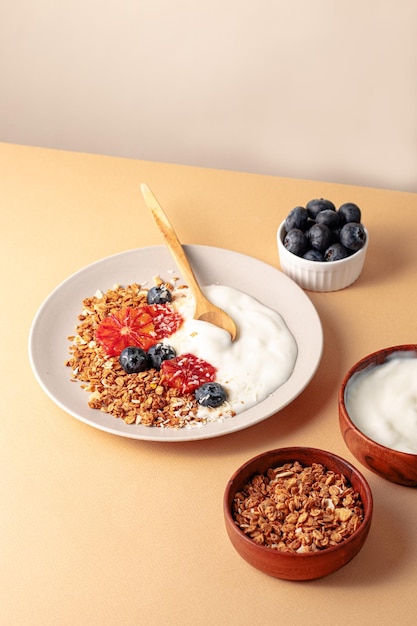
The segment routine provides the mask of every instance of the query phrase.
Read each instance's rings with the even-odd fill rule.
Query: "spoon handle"
[[[193,271],[186,256],[183,248],[176,234],[165,213],[151,190],[146,184],[142,183],[141,190],[146,203],[158,227],[165,239],[168,247],[179,268],[183,278],[194,292],[198,292],[202,294],[200,287]]]

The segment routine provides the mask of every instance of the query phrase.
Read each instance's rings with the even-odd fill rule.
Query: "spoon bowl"
[[[227,331],[230,335],[233,342],[237,335],[237,330],[235,322],[226,312],[209,301],[203,293],[184,251],[183,247],[167,217],[150,188],[142,182],[141,187],[142,194],[149,209],[158,227],[165,239],[167,245],[183,277],[194,296],[196,305],[193,318],[211,323]]]

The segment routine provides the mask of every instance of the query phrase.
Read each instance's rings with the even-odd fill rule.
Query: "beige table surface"
[[[416,624],[417,607],[417,500],[415,490],[389,483],[360,467],[374,490],[375,518],[365,547],[352,562],[332,576],[312,582],[297,583],[269,578],[243,561],[230,544],[223,526],[222,497],[228,479],[240,463],[264,450],[289,445],[306,445],[327,448],[357,464],[339,435],[336,394],[344,374],[355,361],[376,348],[416,341],[417,194],[196,168],[2,144],[0,148],[1,325],[0,518],[0,623],[8,626],[39,625],[292,624]],[[315,197],[328,197],[338,205],[348,200],[360,204],[371,237],[367,261],[361,278],[347,290],[331,293],[308,293],[322,320],[324,335],[323,357],[315,378],[297,400],[276,415],[248,429],[219,438],[193,442],[165,443],[132,440],[111,435],[78,421],[53,404],[35,380],[27,356],[28,331],[36,311],[51,290],[73,272],[108,255],[137,247],[163,243],[144,205],[138,183],[146,182],[153,188],[185,243],[207,244],[248,254],[279,268],[275,239],[277,225],[292,207]]]

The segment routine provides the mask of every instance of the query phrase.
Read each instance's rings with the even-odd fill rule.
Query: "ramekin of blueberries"
[[[323,198],[310,200],[305,206],[297,206],[291,210],[279,227],[277,236],[279,255],[282,270],[303,288],[315,291],[332,291],[342,289],[353,283],[359,276],[362,270],[368,245],[369,234],[362,222],[362,215],[359,206],[351,202],[346,202],[337,208],[333,202]]]

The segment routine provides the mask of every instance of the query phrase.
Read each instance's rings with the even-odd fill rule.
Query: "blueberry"
[[[200,405],[208,407],[215,408],[219,406],[225,402],[226,398],[226,393],[224,389],[219,383],[215,382],[211,382],[203,384],[195,390],[194,394],[197,401]]]
[[[345,258],[349,256],[349,251],[340,243],[334,243],[328,247],[324,255],[325,260],[329,262],[340,260]]]
[[[332,240],[332,236],[330,228],[324,224],[316,224],[310,228],[308,235],[309,242],[311,247],[316,250],[323,252],[328,248]]]
[[[340,241],[344,246],[350,250],[355,251],[359,250],[364,246],[366,238],[365,230],[362,224],[353,222],[349,222],[344,225],[340,232]]]
[[[129,346],[124,349],[121,353],[119,359],[120,364],[122,368],[125,372],[129,374],[138,373],[146,370],[148,365],[147,355],[145,351],[138,347],[134,346]]]
[[[320,251],[312,249],[308,249],[303,256],[304,259],[318,262],[322,262],[325,260],[324,255]]]
[[[311,200],[306,204],[306,208],[310,217],[315,220],[317,214],[324,210],[336,210],[335,205],[331,201],[321,198],[319,199],[315,199]]]
[[[303,232],[299,229],[294,228],[287,232],[283,242],[284,247],[290,252],[298,256],[302,256],[307,249],[308,246],[308,242]]]
[[[308,218],[306,228],[304,232],[308,242],[309,232],[310,228],[316,224],[315,220]]]
[[[361,223],[361,210],[356,204],[352,203],[345,203],[339,207],[338,212],[341,224],[345,224],[350,222]]]
[[[162,343],[157,343],[149,348],[147,354],[149,367],[160,370],[162,362],[173,358],[176,356],[176,352],[172,346]]]
[[[296,228],[304,231],[307,226],[308,212],[306,208],[299,206],[297,206],[290,211],[285,220],[285,229],[288,233],[291,229]]]
[[[339,225],[333,228],[331,228],[332,240],[333,243],[339,243],[340,241],[340,232],[342,227],[343,226],[339,224]]]
[[[153,287],[149,289],[147,296],[147,304],[163,304],[172,301],[172,295],[170,290],[166,286],[162,284],[163,285],[158,285]]]
[[[333,210],[329,209],[324,210],[319,212],[316,217],[316,223],[324,224],[328,226],[330,229],[334,229],[338,227],[339,223],[339,213]]]

